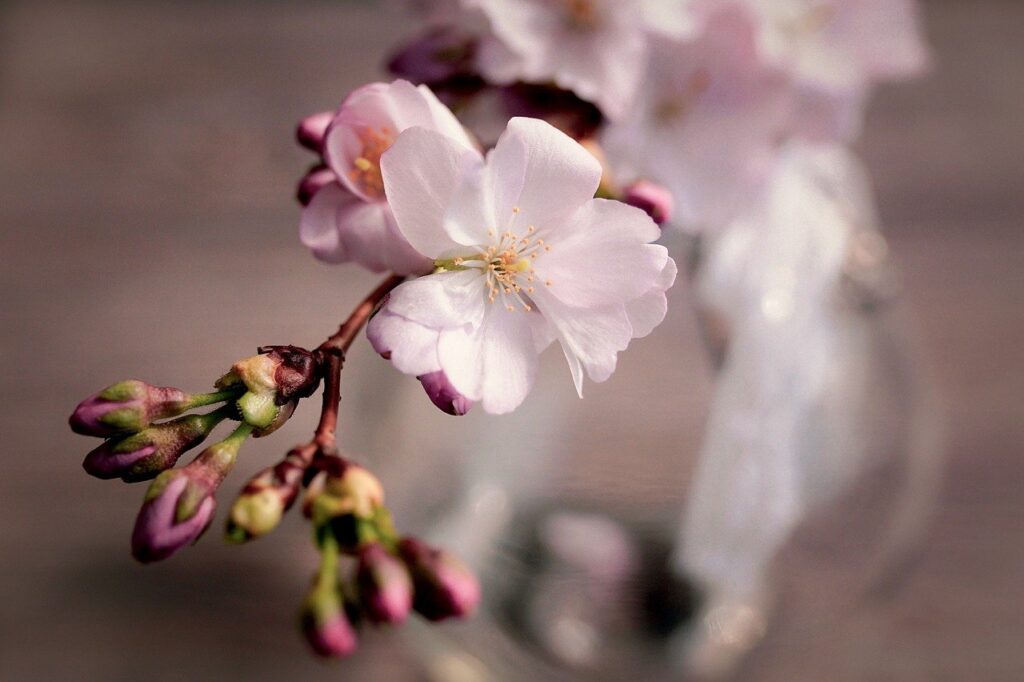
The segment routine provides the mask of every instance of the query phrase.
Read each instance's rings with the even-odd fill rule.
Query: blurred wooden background
[[[299,245],[292,187],[310,159],[292,144],[292,124],[305,113],[332,107],[347,90],[378,75],[383,52],[410,28],[366,2],[66,2],[8,2],[0,6],[0,245],[3,470],[0,486],[0,680],[419,679],[386,635],[374,635],[357,661],[331,668],[308,660],[291,620],[313,562],[302,524],[291,518],[271,541],[242,548],[224,547],[213,532],[198,547],[163,566],[139,568],[127,556],[127,539],[142,489],[88,479],[78,466],[89,444],[66,431],[65,418],[79,398],[125,375],[198,388],[259,342],[314,343],[374,280],[354,270],[318,266]],[[873,173],[882,215],[904,275],[907,300],[948,407],[949,466],[946,486],[926,548],[907,586],[869,623],[841,612],[824,632],[779,628],[741,673],[743,679],[1009,680],[1024,676],[1024,544],[1022,536],[1024,457],[1024,4],[1016,0],[934,0],[927,3],[929,34],[936,51],[936,70],[923,80],[882,90],[872,108],[860,149]],[[639,452],[657,452],[668,439],[684,451],[696,448],[711,384],[680,285],[666,327],[625,355],[615,378],[578,404],[565,437],[579,448],[623,441],[613,418],[623,404],[635,405]],[[386,397],[410,387],[363,348],[356,352],[345,382],[381,390],[349,398],[348,424],[370,422]],[[315,417],[307,408],[281,435],[254,448],[244,473],[270,462],[306,432]],[[425,431],[449,428],[446,418],[416,399],[409,417]],[[649,401],[648,385],[687,388],[670,401]],[[682,469],[677,478],[657,481],[665,497],[679,494],[690,474]],[[570,391],[563,368],[550,359],[553,391]],[[372,436],[354,430],[349,441],[357,451],[372,451]]]

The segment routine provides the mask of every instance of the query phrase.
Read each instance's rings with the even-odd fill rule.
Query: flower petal
[[[667,311],[667,298],[665,293],[674,283],[677,273],[677,268],[673,259],[669,258],[666,263],[659,277],[659,281],[655,289],[647,292],[636,299],[626,304],[625,310],[631,325],[633,338],[640,338],[648,335],[663,321]]]
[[[538,280],[551,282],[547,290],[568,305],[586,307],[628,302],[656,287],[659,276],[669,257],[664,247],[647,243],[658,238],[661,233],[651,218],[639,209],[617,201],[595,199],[590,201],[573,216],[565,228],[549,234],[550,251],[541,252],[534,263]]]
[[[356,201],[340,208],[338,212],[338,227],[344,249],[349,259],[375,272],[388,271],[403,275],[428,272],[433,262],[412,248],[398,229],[390,209],[386,203]]]
[[[441,370],[437,351],[439,332],[395,314],[383,308],[370,321],[367,326],[367,337],[375,350],[389,359],[396,369],[405,374],[418,376]]]
[[[476,270],[465,270],[429,275],[404,283],[391,292],[384,309],[435,330],[467,326],[476,327],[481,323],[485,310],[484,296],[485,288],[482,271]]]
[[[499,232],[507,230],[513,219],[524,232],[527,225],[534,224],[539,232],[557,227],[577,209],[593,197],[601,178],[601,165],[594,157],[575,141],[551,125],[538,119],[516,117],[510,120],[506,129],[488,156],[487,169],[487,183],[493,198],[496,223]],[[519,208],[521,213],[514,213],[513,208]]]
[[[349,261],[349,256],[340,237],[338,226],[338,212],[360,200],[335,182],[324,187],[314,195],[308,206],[302,210],[300,222],[300,240],[307,247],[311,249],[316,258],[329,263],[341,263]]]
[[[633,329],[624,306],[617,304],[594,308],[578,308],[564,304],[549,292],[538,290],[534,298],[545,317],[554,328],[573,371],[575,381],[578,370],[574,365],[575,358],[592,380],[599,383],[610,377],[616,367],[617,353],[625,349],[633,336]],[[577,382],[577,389],[582,396],[581,382]]]
[[[485,411],[491,414],[502,414],[510,412],[520,405],[532,386],[536,375],[538,359],[531,317],[540,317],[536,314],[520,311],[510,312],[498,306],[491,306],[480,325],[471,329],[464,328],[447,330],[441,333],[438,352],[442,367],[454,387],[468,399],[479,401]]]
[[[381,164],[386,196],[402,233],[413,247],[425,256],[436,258],[461,244],[452,240],[444,228],[446,210],[465,173],[478,170],[483,161],[478,153],[439,133],[422,128],[411,128],[402,133],[395,142],[382,156]]]

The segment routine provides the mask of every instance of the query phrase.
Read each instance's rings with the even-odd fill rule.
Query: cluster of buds
[[[394,529],[380,482],[366,469],[337,458],[323,458],[324,468],[310,484],[303,510],[313,523],[322,559],[300,614],[302,629],[313,651],[324,657],[343,657],[353,652],[357,644],[356,628],[362,620],[375,625],[399,625],[414,611],[430,621],[469,616],[481,598],[479,584],[469,569],[451,555],[412,537],[400,537]]]
[[[83,468],[95,477],[133,482],[153,478],[137,517],[131,539],[132,555],[143,564],[163,560],[197,541],[210,526],[217,506],[216,493],[233,467],[246,438],[268,435],[287,420],[300,400],[314,393],[330,361],[325,354],[291,346],[261,346],[258,355],[239,361],[215,383],[216,392],[195,395],[134,380],[120,382],[84,400],[68,420],[75,432],[106,439],[86,456]],[[453,557],[418,540],[396,535],[380,483],[370,472],[335,455],[333,436],[325,437],[319,429],[313,441],[293,448],[282,461],[253,475],[233,503],[227,521],[226,540],[236,543],[257,539],[273,530],[306,486],[305,513],[312,523],[322,562],[302,606],[301,628],[315,653],[328,657],[344,656],[356,650],[358,623],[398,625],[414,610],[430,621],[469,615],[480,599],[480,587],[471,572]],[[435,377],[422,377],[433,399],[451,412],[465,412],[469,406]],[[188,465],[174,468],[183,453],[201,444],[226,419],[237,423],[229,436],[204,448]],[[207,413],[190,413],[194,408],[219,405]]]
[[[319,365],[313,353],[291,345],[259,348],[259,354],[236,363],[216,384],[216,392],[191,394],[175,388],[153,386],[138,380],[126,380],[111,386],[79,403],[68,421],[76,433],[107,439],[87,455],[82,465],[89,474],[104,479],[120,478],[128,483],[152,479],[132,535],[132,553],[142,563],[164,559],[193,542],[208,528],[216,504],[213,496],[233,465],[240,447],[248,436],[263,436],[277,428],[291,415],[298,400],[311,394],[319,384]],[[185,452],[199,445],[226,419],[240,422],[228,437],[204,449],[187,467],[173,468]],[[211,412],[186,414],[198,408],[220,404]]]

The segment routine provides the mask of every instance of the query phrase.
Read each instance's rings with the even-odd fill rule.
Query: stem
[[[404,276],[392,275],[385,280],[356,307],[348,318],[339,328],[337,332],[327,339],[316,349],[322,355],[324,366],[323,372],[324,380],[323,405],[320,419],[315,434],[309,454],[310,464],[317,452],[332,453],[336,448],[336,431],[340,398],[340,377],[345,355],[358,333],[366,323],[374,309],[387,294],[404,281]]]
[[[209,393],[192,395],[188,403],[189,409],[232,400],[238,398],[245,390],[240,388]]]

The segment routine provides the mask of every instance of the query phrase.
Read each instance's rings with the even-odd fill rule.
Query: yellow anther
[[[358,157],[353,162],[356,167],[363,172],[367,172],[373,168],[373,163],[367,159],[363,157]]]

